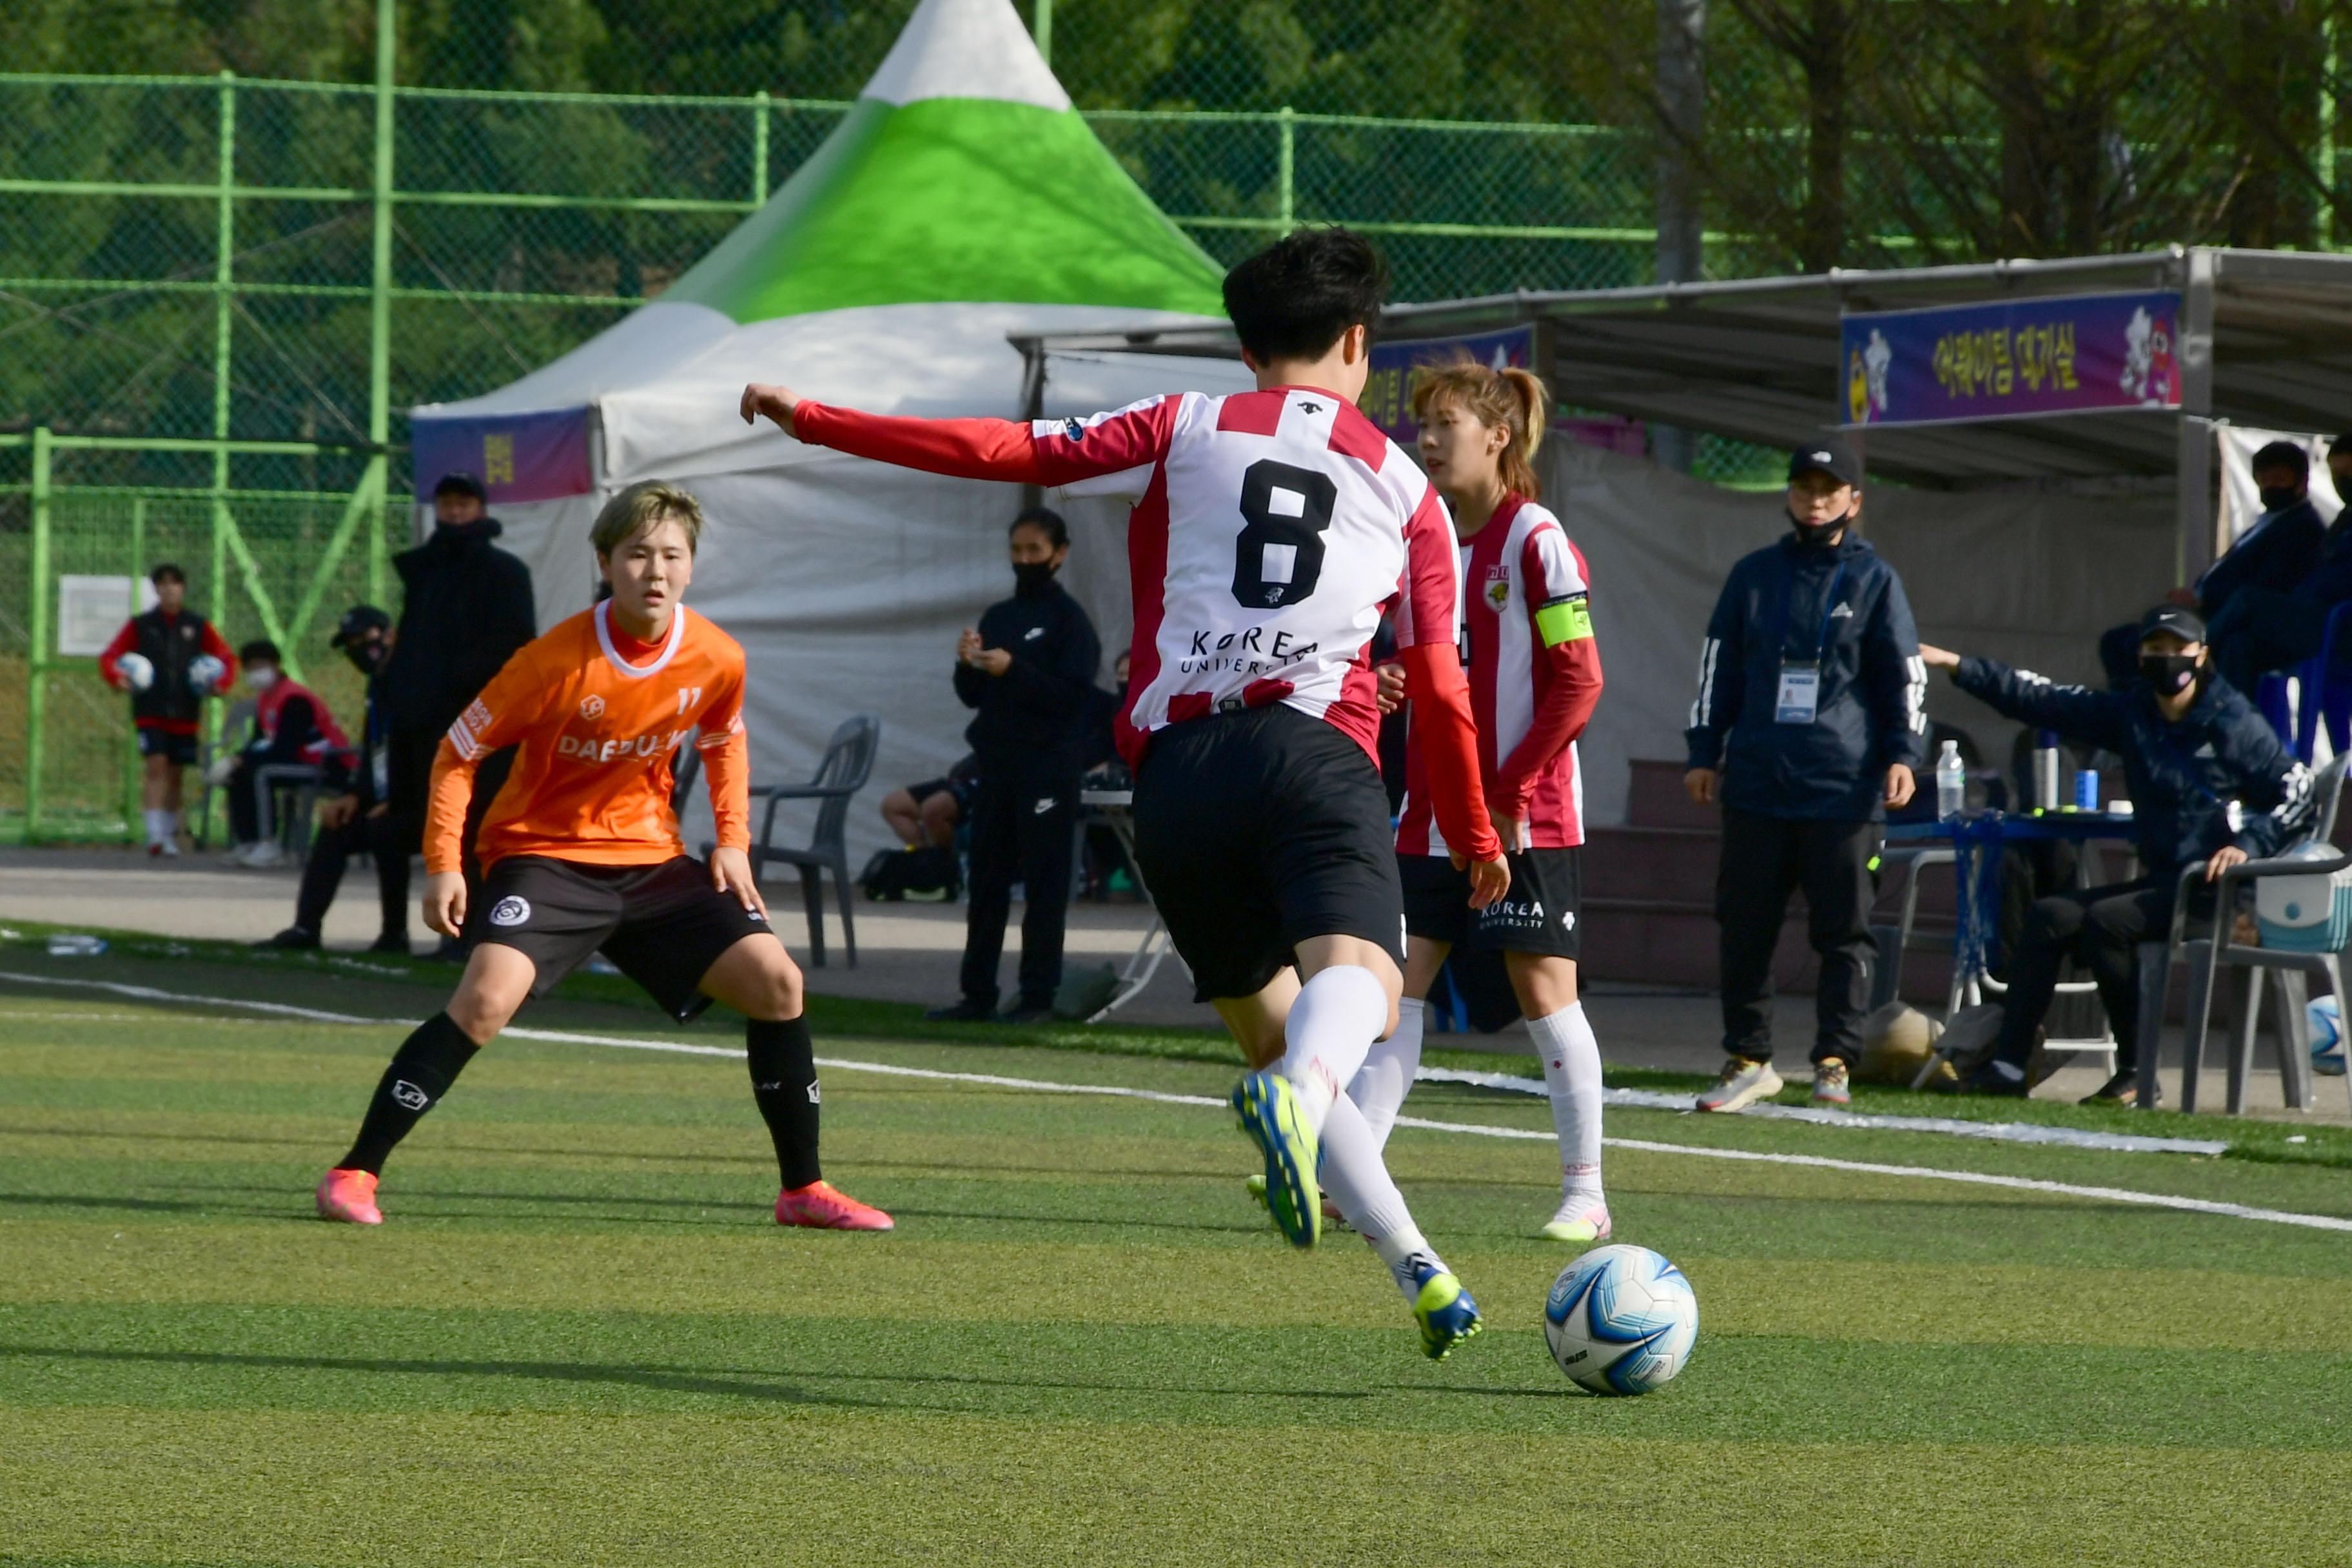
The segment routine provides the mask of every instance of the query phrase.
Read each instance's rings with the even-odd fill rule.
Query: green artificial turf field
[[[1567,1251],[1530,1238],[1557,1190],[1549,1143],[1404,1128],[1391,1156],[1421,1222],[1488,1310],[1491,1330],[1441,1365],[1423,1361],[1394,1289],[1353,1237],[1294,1255],[1243,1194],[1250,1152],[1224,1113],[1195,1106],[834,1069],[825,1075],[827,1173],[900,1220],[887,1237],[784,1233],[767,1222],[776,1175],[739,1061],[510,1038],[488,1050],[388,1167],[380,1232],[316,1224],[308,1199],[400,1033],[0,980],[0,1563],[2300,1563],[2352,1562],[2352,1234],[2057,1194],[1621,1147],[1608,1156],[1619,1237],[1665,1251],[1695,1283],[1703,1327],[1690,1370],[1652,1397],[1608,1401],[1576,1393],[1544,1353],[1539,1306]],[[2352,1174],[2330,1163],[2132,1154],[1617,1110],[1612,1135],[1662,1143],[1988,1173],[2333,1216],[2352,1215]],[[402,1017],[432,1004],[395,977],[132,957],[51,961],[13,946],[0,968]],[[1221,1097],[1233,1069],[1172,1056],[834,1037],[822,1054],[908,1068]],[[540,1008],[530,1026],[720,1046],[740,1037],[718,1022],[668,1032],[648,1012],[588,997]],[[1408,1115],[1533,1131],[1549,1127],[1539,1101],[1426,1084]]]

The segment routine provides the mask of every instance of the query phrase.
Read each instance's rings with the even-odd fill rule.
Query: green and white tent
[[[886,721],[877,784],[937,773],[961,751],[962,710],[949,685],[956,632],[1011,587],[1003,543],[1018,489],[907,472],[801,445],[736,418],[746,381],[782,381],[807,395],[884,413],[1023,416],[1024,364],[1009,334],[1191,324],[1218,316],[1220,269],[1156,208],[1077,116],[1007,0],[926,0],[835,132],[776,194],[662,295],[574,351],[488,395],[414,411],[419,495],[444,472],[464,468],[485,478],[508,545],[532,566],[542,628],[590,604],[595,579],[586,532],[604,500],[630,482],[658,477],[693,489],[711,519],[688,601],[743,641],[750,658],[754,770],[762,780],[804,776],[841,718],[871,710]],[[1241,365],[1108,355],[1055,362],[1044,395],[1048,417],[1111,407],[1155,392],[1247,385]],[[1108,650],[1123,647],[1128,629],[1123,512],[1077,502],[1069,583],[1095,616]],[[871,811],[852,819],[880,841]]]

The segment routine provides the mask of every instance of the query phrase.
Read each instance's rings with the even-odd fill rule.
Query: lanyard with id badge
[[[1817,717],[1821,685],[1821,667],[1844,574],[1844,566],[1841,564],[1832,578],[1820,630],[1810,658],[1800,659],[1782,653],[1775,710],[1775,722],[1784,724],[1812,724]]]

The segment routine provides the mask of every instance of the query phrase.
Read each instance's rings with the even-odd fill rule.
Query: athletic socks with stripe
[[[362,1170],[378,1175],[390,1152],[428,1110],[443,1097],[478,1047],[444,1011],[427,1019],[406,1038],[382,1076],[353,1146],[336,1168]]]
[[[804,1016],[781,1021],[747,1021],[747,1058],[755,1100],[772,1134],[783,1188],[793,1191],[821,1179],[819,1147],[820,1095],[811,1036]]]

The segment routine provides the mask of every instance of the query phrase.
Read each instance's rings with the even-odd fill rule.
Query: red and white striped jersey
[[[1514,493],[1461,549],[1465,595],[1465,658],[1478,734],[1481,776],[1489,810],[1527,821],[1531,847],[1569,847],[1583,842],[1581,779],[1576,743],[1597,702],[1602,678],[1590,623],[1586,563],[1551,511]],[[1408,792],[1397,835],[1400,853],[1446,855],[1450,849],[1433,819],[1426,764],[1417,722],[1408,735]]]
[[[1114,726],[1121,754],[1139,767],[1153,731],[1213,713],[1281,702],[1334,724],[1376,757],[1378,714],[1369,645],[1387,612],[1419,697],[1431,706],[1436,806],[1471,847],[1496,852],[1477,808],[1469,708],[1453,648],[1461,612],[1457,546],[1449,517],[1424,475],[1350,402],[1316,387],[1284,387],[1222,396],[1169,394],[1091,417],[1018,423],[984,419],[918,419],[871,415],[802,401],[792,415],[800,439],[933,473],[1025,482],[1131,502],[1129,550],[1135,626],[1129,700]]]

